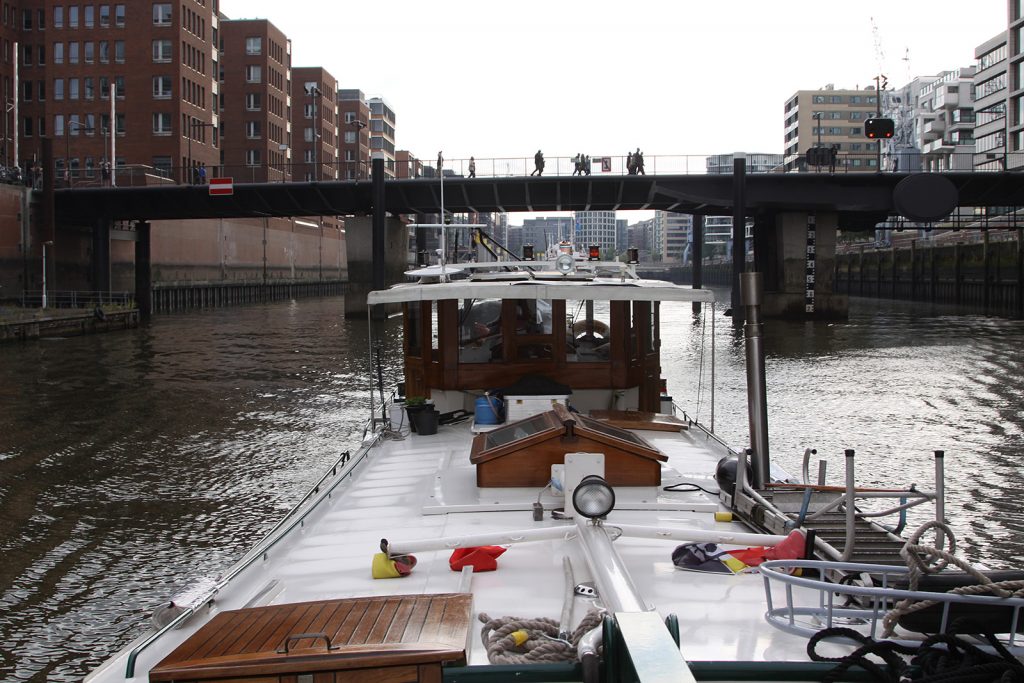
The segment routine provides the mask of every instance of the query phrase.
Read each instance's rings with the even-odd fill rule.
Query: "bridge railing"
[[[542,169],[538,174],[537,161],[533,155],[518,157],[443,159],[442,170],[446,178],[500,178],[536,175],[562,177],[577,175],[620,176],[633,174],[656,175],[688,175],[731,174],[733,169],[732,155],[643,155],[642,167],[631,162],[630,155],[581,154],[569,156],[544,156]],[[315,164],[311,163],[221,165],[206,167],[155,167],[142,165],[120,166],[113,171],[117,187],[167,184],[206,184],[211,177],[230,177],[239,183],[334,181],[357,181],[371,179],[372,162],[339,160]],[[993,172],[1024,167],[1024,152],[1004,153],[953,152],[940,154],[922,154],[913,150],[881,157],[881,172],[933,172],[964,171]],[[807,155],[747,154],[746,172],[750,174],[775,173],[838,173],[879,172],[879,160],[875,150],[865,151],[837,151],[835,163],[821,166],[809,165]],[[385,160],[388,178],[437,179],[437,159],[419,160]],[[57,171],[57,187],[91,187],[109,185],[111,180],[97,168]]]

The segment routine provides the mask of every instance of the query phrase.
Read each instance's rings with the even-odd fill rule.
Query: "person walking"
[[[535,170],[529,175],[534,176],[532,175],[542,176],[545,164],[544,157],[541,150],[538,150],[534,157],[535,163]]]
[[[634,159],[635,173],[641,175],[645,175],[643,154],[638,147],[634,155]]]
[[[591,175],[591,159],[589,156],[584,154],[585,155],[581,155],[581,175],[584,174],[588,176]]]
[[[442,173],[443,159],[442,152],[439,150],[437,158],[437,173],[439,177]]]
[[[110,180],[111,170],[109,161],[105,160],[102,163],[102,168],[101,172],[102,176],[103,186],[107,186],[110,185]]]
[[[474,157],[471,156],[469,162],[468,168],[469,172],[469,178],[476,178],[476,166]]]
[[[207,172],[205,162],[200,164],[198,172],[199,180],[199,184],[205,185],[207,180]]]
[[[582,174],[582,154],[578,154],[573,157],[574,167],[574,171],[572,175],[574,176]]]
[[[634,175],[636,171],[635,160],[632,152],[628,152],[626,156],[626,165],[627,171],[629,175]]]

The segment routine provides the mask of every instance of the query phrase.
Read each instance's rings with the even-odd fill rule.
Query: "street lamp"
[[[44,241],[42,244],[42,290],[41,309],[47,309],[47,289],[46,276],[47,272],[46,265],[46,247],[54,245],[53,241]]]
[[[194,184],[195,177],[192,174],[192,166],[193,162],[191,150],[193,136],[196,127],[202,128],[211,127],[216,127],[217,124],[209,122],[200,121],[190,117],[190,121],[188,135],[188,142],[187,167],[186,171],[189,175],[189,183]]]
[[[356,179],[358,180],[360,173],[360,166],[361,132],[367,125],[367,123],[359,119],[355,119],[350,122],[350,124],[356,127],[356,148],[355,152],[356,174]]]
[[[64,130],[64,134],[66,143],[65,172],[69,188],[73,186],[70,158],[70,129],[72,126],[90,133],[95,129],[90,126],[86,126],[78,121],[68,119],[67,124],[68,129]]]
[[[313,128],[312,145],[312,154],[313,170],[312,179],[318,182],[320,173],[317,164],[317,152],[318,142],[320,135],[317,117],[317,98],[322,96],[321,90],[315,85],[309,85],[306,92],[310,95],[312,104],[312,124]]]

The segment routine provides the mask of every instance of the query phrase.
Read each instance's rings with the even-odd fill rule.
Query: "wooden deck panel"
[[[336,680],[357,683],[361,681],[440,681],[440,664],[449,661],[463,662],[471,618],[471,594],[442,594],[366,597],[271,606],[221,612],[150,671],[150,681],[203,680],[287,681],[297,674],[326,674],[325,680],[333,680],[331,672],[343,672]],[[307,633],[326,633],[331,639],[330,651],[324,638],[305,638],[289,641],[289,653],[278,652],[289,636]]]

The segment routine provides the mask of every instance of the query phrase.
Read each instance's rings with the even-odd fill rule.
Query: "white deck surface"
[[[219,609],[371,595],[457,591],[461,575],[448,567],[449,551],[417,552],[418,565],[410,576],[398,579],[372,580],[370,564],[382,537],[394,543],[436,537],[557,526],[573,531],[573,521],[533,521],[530,507],[539,492],[535,489],[477,489],[469,454],[471,436],[468,423],[441,427],[437,435],[384,442],[312,514],[283,540],[218,594],[214,605],[147,648],[138,660],[138,679]],[[683,656],[689,660],[807,660],[805,639],[773,629],[764,619],[766,607],[762,578],[757,575],[719,575],[676,570],[670,556],[678,541],[621,538],[614,542],[644,600],[664,617],[673,612],[679,617]],[[562,556],[569,554],[577,583],[592,579],[575,539],[514,544],[498,560],[498,571],[473,575],[474,612],[498,616],[559,618],[564,594]],[[723,531],[747,531],[740,524],[714,521],[717,499],[701,493],[671,494],[651,489],[617,489],[619,505],[606,522]],[[706,448],[700,432],[639,432],[670,458],[663,466],[663,486],[689,480],[715,492],[714,470],[722,451]],[[470,631],[470,664],[487,664],[477,627]],[[95,680],[123,680],[124,670],[123,659]],[[577,622],[593,603],[577,596],[573,615]],[[493,512],[473,511],[444,513],[441,508],[468,510],[496,504],[507,509]],[[556,498],[545,496],[546,508],[555,506]],[[631,506],[657,509],[629,510]]]

